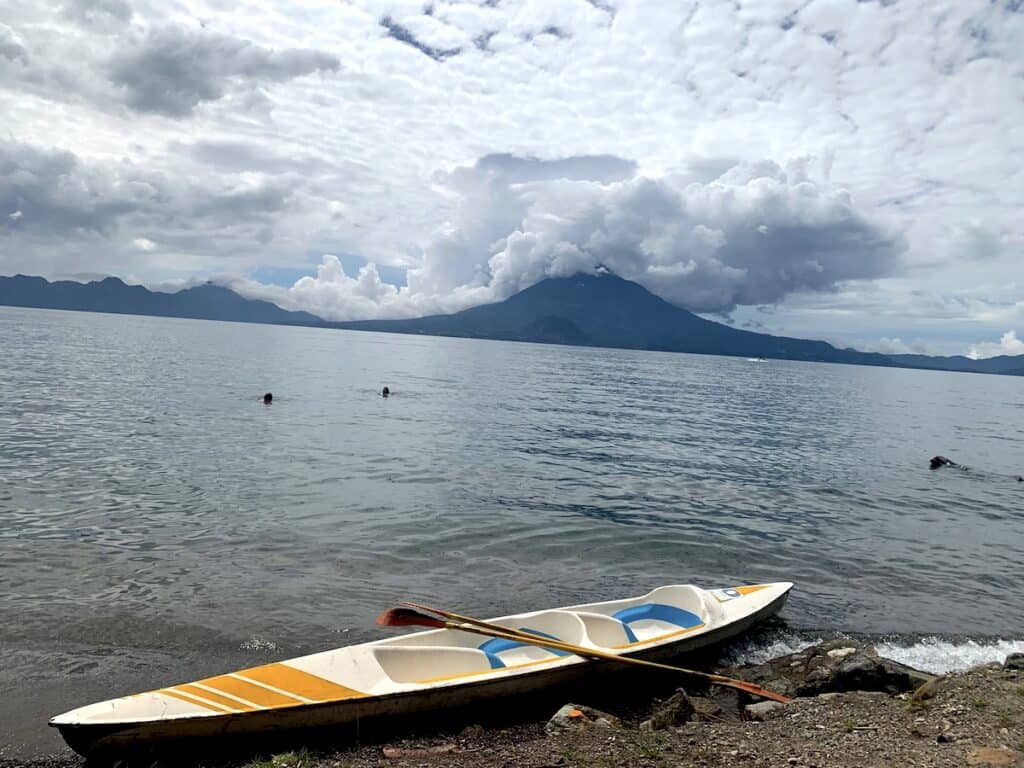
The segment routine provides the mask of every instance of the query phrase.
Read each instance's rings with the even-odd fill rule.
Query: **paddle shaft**
[[[567,652],[580,656],[629,664],[701,677],[719,685],[736,688],[766,698],[786,703],[790,702],[788,698],[753,684],[723,676],[620,655],[550,639],[477,620],[468,621],[448,620],[444,625],[450,629],[464,631],[482,635],[517,641],[540,647]],[[441,615],[447,615],[447,612],[433,611]]]

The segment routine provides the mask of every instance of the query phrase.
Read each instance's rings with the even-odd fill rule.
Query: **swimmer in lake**
[[[382,397],[386,398],[390,396],[391,392],[388,386],[384,386],[381,393]]]
[[[272,393],[268,392],[263,395],[262,401],[266,406],[272,404],[273,398]]]

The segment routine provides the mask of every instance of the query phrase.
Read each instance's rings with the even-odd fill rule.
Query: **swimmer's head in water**
[[[388,386],[384,386],[382,390],[382,395],[383,397],[387,397],[390,395],[390,391]]]
[[[263,404],[271,404],[273,400],[273,396],[271,392],[266,392],[263,397]]]

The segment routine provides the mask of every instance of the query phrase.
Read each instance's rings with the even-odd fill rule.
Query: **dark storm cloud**
[[[71,152],[38,149],[24,144],[6,142],[0,144],[0,230],[25,231],[48,235],[65,235],[75,231],[89,230],[106,235],[113,230],[119,217],[135,209],[144,190],[130,185],[117,185],[109,177],[89,171]]]
[[[109,238],[120,230],[149,237],[160,232],[162,241],[169,241],[185,231],[192,246],[213,251],[220,236],[266,242],[276,216],[289,207],[298,182],[292,177],[280,177],[255,184],[230,186],[216,179],[182,181],[126,163],[105,165],[85,163],[70,152],[41,149],[13,142],[0,142],[0,232],[6,235],[63,236],[78,232],[90,232]]]
[[[158,113],[174,117],[188,116],[201,102],[215,101],[223,97],[234,82],[240,81],[251,85],[270,82],[282,82],[319,71],[335,71],[341,66],[337,56],[322,51],[298,49],[279,51],[268,49],[239,38],[180,27],[166,27],[150,33],[113,57],[109,66],[110,81],[122,91],[125,104],[138,111]]]

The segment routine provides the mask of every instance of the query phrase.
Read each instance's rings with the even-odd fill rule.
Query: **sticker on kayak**
[[[712,590],[712,593],[719,602],[724,602],[742,597],[742,593],[736,589],[732,588]]]

